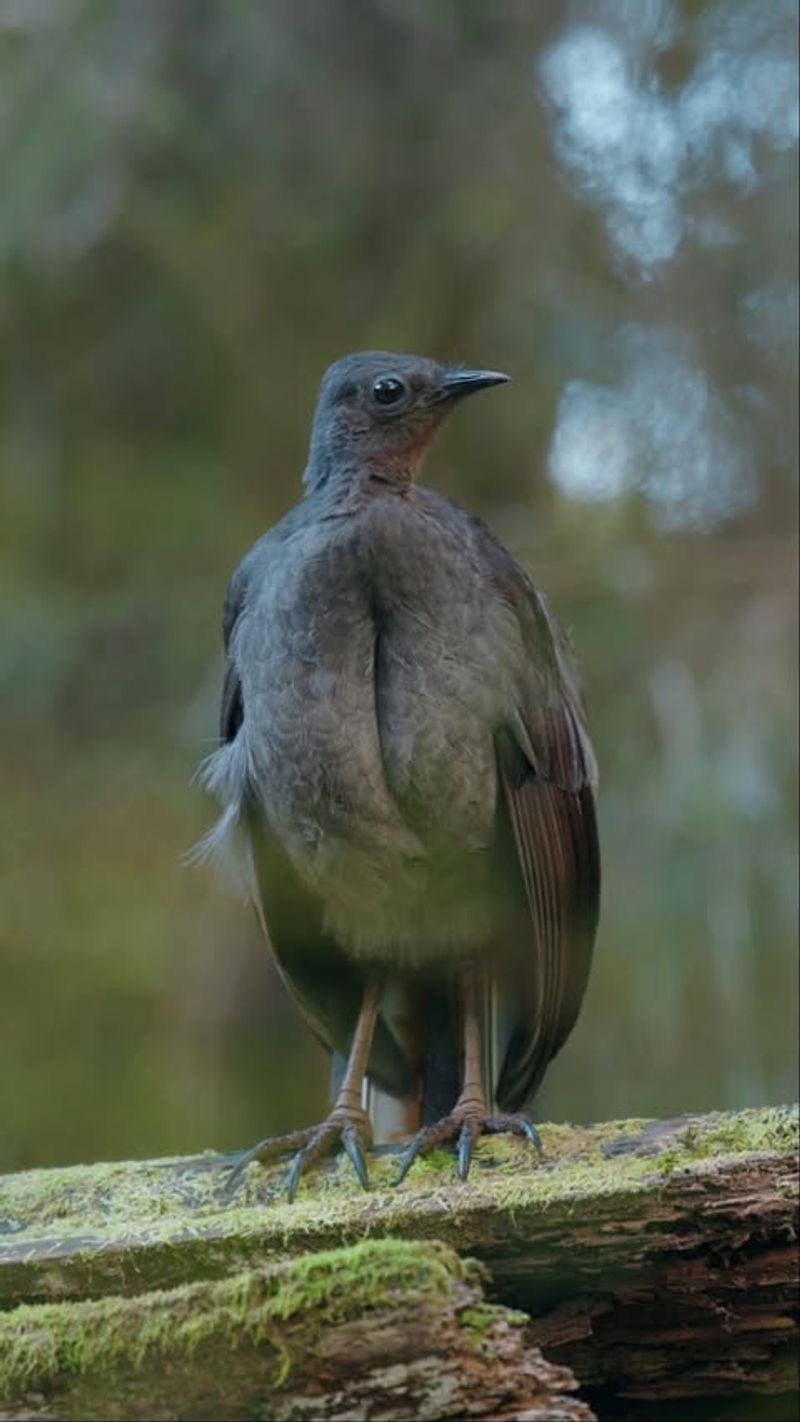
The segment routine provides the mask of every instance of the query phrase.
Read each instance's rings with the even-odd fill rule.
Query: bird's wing
[[[226,662],[220,708],[219,728],[221,742],[226,743],[234,740],[242,723],[243,715],[242,689],[233,654],[232,638],[244,607],[248,580],[246,564],[241,563],[229,581],[224,601],[222,622],[223,640]]]
[[[533,1094],[548,1064],[574,1027],[587,983],[599,910],[600,866],[595,806],[596,763],[586,728],[584,709],[568,645],[542,597],[511,557],[493,539],[488,554],[494,585],[516,614],[524,650],[515,703],[496,737],[499,778],[533,928],[522,955],[517,957],[513,983],[494,981],[493,1021],[506,1024],[496,1050],[495,1096],[501,1109],[515,1109]]]
[[[364,980],[356,965],[344,955],[324,926],[321,903],[302,883],[284,852],[269,833],[257,803],[246,803],[244,814],[254,872],[253,896],[264,934],[283,982],[312,1031],[326,1048],[347,1055],[363,998]],[[222,753],[235,742],[247,714],[235,654],[235,633],[247,606],[249,582],[258,570],[247,559],[238,567],[228,586],[223,609],[223,638],[226,660],[220,711]],[[412,1069],[382,1015],[376,1025],[369,1067],[370,1078],[392,1095],[404,1096],[414,1088]]]

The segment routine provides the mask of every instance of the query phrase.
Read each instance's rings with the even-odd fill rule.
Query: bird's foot
[[[523,1114],[491,1114],[485,1103],[474,1098],[467,1103],[458,1102],[451,1114],[419,1131],[403,1155],[399,1174],[395,1183],[400,1184],[417,1158],[452,1141],[457,1141],[458,1176],[463,1182],[467,1179],[477,1139],[484,1134],[510,1133],[524,1137],[532,1144],[539,1155],[543,1154],[541,1140],[534,1124]]]
[[[226,1187],[228,1197],[236,1190],[248,1165],[255,1160],[264,1163],[294,1153],[287,1181],[288,1202],[293,1202],[302,1176],[311,1165],[322,1157],[334,1153],[339,1146],[344,1148],[364,1189],[370,1188],[365,1155],[372,1143],[371,1125],[367,1115],[360,1107],[337,1104],[327,1118],[321,1124],[284,1135],[263,1140],[242,1155],[232,1171]]]

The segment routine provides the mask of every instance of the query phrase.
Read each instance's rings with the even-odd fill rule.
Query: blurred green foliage
[[[0,10],[0,481],[0,717],[3,729],[0,1046],[4,1167],[237,1146],[316,1118],[326,1097],[326,1062],[285,998],[249,912],[180,859],[213,817],[190,777],[215,736],[221,602],[229,572],[257,535],[297,499],[316,382],[327,363],[352,348],[406,349],[511,371],[513,386],[459,414],[431,459],[426,478],[488,518],[530,569],[572,631],[584,673],[601,767],[605,892],[595,971],[578,1029],[545,1083],[540,1112],[580,1120],[776,1102],[794,1095],[796,1052],[796,867],[795,342],[767,348],[744,331],[736,315],[761,280],[793,280],[796,194],[792,152],[777,155],[753,194],[715,193],[717,208],[737,223],[738,241],[686,249],[654,274],[621,270],[599,217],[572,189],[556,158],[536,61],[567,23],[618,23],[624,6],[476,2],[206,0],[14,0]],[[663,528],[636,492],[601,503],[567,498],[547,476],[547,456],[565,383],[617,379],[616,335],[628,322],[664,323],[689,333],[722,401],[744,413],[756,494],[736,515],[699,531]],[[708,7],[686,4],[663,82],[690,65],[692,34]]]

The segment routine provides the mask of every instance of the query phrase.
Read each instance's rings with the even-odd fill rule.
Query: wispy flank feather
[[[231,742],[220,747],[203,761],[197,771],[196,781],[223,806],[223,813],[215,824],[187,854],[184,861],[190,868],[211,863],[225,884],[239,896],[249,901],[257,901],[256,879],[251,847],[244,820],[250,780],[250,758],[243,731]]]

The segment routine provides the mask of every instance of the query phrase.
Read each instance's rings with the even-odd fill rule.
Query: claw
[[[305,1167],[307,1156],[307,1148],[298,1152],[294,1158],[287,1181],[286,1193],[288,1204],[294,1201],[303,1171]]]
[[[242,1154],[230,1172],[223,1194],[225,1199],[231,1198],[239,1186],[247,1168],[254,1160],[268,1159],[270,1155],[278,1155],[292,1147],[284,1145],[278,1148],[282,1142],[286,1141],[286,1136],[263,1140]]]
[[[334,1113],[320,1125],[279,1137],[265,1139],[241,1155],[231,1171],[223,1192],[223,1198],[229,1200],[238,1187],[247,1168],[255,1160],[266,1161],[294,1152],[287,1182],[287,1196],[289,1203],[294,1200],[303,1174],[319,1157],[332,1151],[339,1139],[352,1163],[363,1189],[370,1188],[363,1141],[369,1140],[369,1124],[367,1116],[354,1118]]]
[[[525,1118],[523,1121],[523,1130],[525,1135],[534,1147],[540,1158],[544,1158],[544,1151],[540,1136],[534,1124]]]
[[[482,1133],[507,1133],[525,1136],[534,1147],[539,1155],[543,1155],[543,1148],[536,1128],[528,1118],[520,1114],[495,1116],[484,1115],[481,1111],[473,1109],[465,1111],[457,1106],[452,1114],[419,1132],[403,1155],[395,1185],[399,1185],[405,1178],[415,1160],[436,1146],[455,1140],[457,1144],[457,1169],[460,1180],[467,1180],[474,1153],[475,1144]]]
[[[458,1176],[463,1181],[467,1180],[472,1159],[475,1145],[480,1129],[480,1123],[468,1117],[462,1127],[459,1139],[458,1152]]]
[[[488,1133],[511,1133],[525,1136],[533,1146],[540,1157],[544,1157],[544,1151],[539,1133],[531,1120],[527,1116],[519,1114],[498,1116],[489,1118],[484,1124],[484,1130]]]
[[[412,1142],[401,1158],[400,1169],[394,1185],[399,1185],[404,1179],[419,1154],[422,1150],[425,1143],[425,1132],[420,1132]]]
[[[369,1177],[363,1149],[356,1127],[352,1125],[347,1125],[342,1132],[342,1142],[345,1150],[354,1168],[363,1190],[369,1190]]]
[[[400,1170],[394,1184],[399,1185],[405,1177],[417,1157],[454,1138],[461,1125],[461,1121],[456,1122],[453,1117],[445,1117],[441,1121],[421,1129],[409,1145],[401,1159]]]
[[[253,1157],[249,1151],[244,1154],[230,1171],[222,1192],[222,1198],[227,1202],[232,1198],[241,1183],[245,1171]]]
[[[301,1178],[306,1169],[328,1150],[333,1148],[341,1128],[335,1118],[330,1118],[312,1132],[310,1138],[293,1160],[287,1184],[287,1196],[289,1204],[294,1200]]]
[[[248,1166],[255,1160],[263,1162],[291,1153],[308,1142],[313,1135],[315,1128],[308,1128],[276,1137],[266,1138],[242,1154],[231,1170],[223,1192],[223,1198],[227,1200],[234,1194],[239,1185]]]

